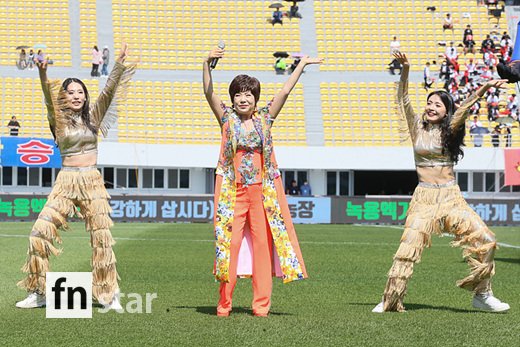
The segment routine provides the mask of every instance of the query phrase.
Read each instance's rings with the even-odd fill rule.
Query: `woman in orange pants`
[[[304,57],[282,89],[266,107],[257,110],[257,105],[260,95],[260,83],[256,78],[245,75],[239,75],[230,83],[229,92],[233,107],[226,107],[214,92],[209,62],[214,59],[223,57],[225,50],[218,48],[210,52],[203,65],[203,82],[205,96],[222,129],[221,151],[216,172],[217,176],[215,191],[215,218],[216,258],[214,266],[215,277],[220,283],[220,298],[217,309],[217,316],[228,316],[232,308],[232,298],[237,276],[252,275],[253,281],[253,302],[252,307],[254,316],[267,316],[271,305],[271,299],[273,269],[278,268],[284,283],[306,278],[307,275],[290,215],[279,172],[274,155],[271,134],[271,127],[307,64],[320,64],[323,59]],[[252,271],[244,271],[243,266],[252,261]]]

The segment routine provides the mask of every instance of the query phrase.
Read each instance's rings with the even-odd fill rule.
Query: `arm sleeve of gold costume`
[[[413,109],[408,93],[408,79],[404,80],[402,78],[399,82],[397,92],[397,106],[400,117],[406,119],[406,121],[411,138],[414,140],[417,129],[418,119]]]
[[[47,110],[47,116],[51,129],[54,129],[56,125],[56,117],[55,106],[57,94],[59,91],[60,85],[60,81],[49,81],[42,83],[42,90],[44,95],[45,103]]]
[[[450,130],[454,130],[458,128],[465,123],[469,112],[474,103],[478,101],[481,98],[475,93],[466,99],[456,111],[454,114],[450,123]]]
[[[106,84],[103,90],[99,96],[95,104],[92,106],[90,115],[91,121],[101,132],[106,137],[108,130],[117,118],[117,111],[116,109],[117,103],[123,103],[125,100],[130,80],[135,72],[136,64],[127,65],[117,62],[116,63],[109,76]]]

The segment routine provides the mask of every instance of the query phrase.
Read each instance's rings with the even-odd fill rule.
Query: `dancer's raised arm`
[[[115,64],[113,69],[108,77],[107,82],[104,88],[97,99],[91,110],[91,120],[95,126],[99,128],[105,136],[116,115],[114,112],[107,112],[115,98],[118,98],[118,102],[122,102],[126,95],[126,91],[131,78],[135,72],[136,66],[138,64],[124,64],[125,60],[128,56],[128,45],[123,43]],[[110,113],[109,117],[106,116]]]
[[[211,70],[209,66],[210,62],[215,58],[222,58],[224,55],[224,49],[218,48],[214,48],[208,55],[204,60],[203,65],[203,85],[204,93],[209,105],[218,121],[220,126],[222,126],[222,118],[224,114],[224,111],[222,107],[222,102],[219,96],[215,94],[213,86],[213,82],[212,77]]]
[[[507,88],[507,80],[504,79],[500,80],[493,80],[489,81],[478,89],[474,94],[466,98],[464,101],[454,114],[452,119],[450,123],[450,128],[455,129],[459,127],[464,124],[467,118],[469,112],[474,103],[484,96],[487,91],[491,88]]]
[[[48,120],[52,128],[55,124],[55,115],[54,104],[52,99],[51,90],[48,79],[47,74],[47,60],[40,63],[36,63],[39,73],[40,80],[43,92],[48,113]]]
[[[408,88],[409,76],[410,64],[405,54],[398,51],[393,54],[394,58],[402,65],[402,70],[398,88],[397,93],[397,99],[398,109],[402,116],[406,119],[412,140],[416,134],[417,116],[414,111],[408,94]]]
[[[320,64],[323,62],[323,58],[311,58],[308,56],[304,56],[291,75],[282,88],[274,98],[269,108],[269,113],[272,119],[275,119],[278,115],[286,101],[289,95],[299,79],[306,65],[315,64]]]

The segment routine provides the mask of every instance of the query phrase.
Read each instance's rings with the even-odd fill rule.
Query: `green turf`
[[[491,314],[472,310],[470,293],[457,288],[454,281],[465,276],[468,270],[459,249],[449,247],[450,237],[434,238],[432,248],[426,251],[411,281],[405,303],[408,311],[404,313],[372,314],[371,310],[380,299],[392,256],[396,249],[401,231],[397,228],[362,226],[296,226],[310,279],[285,285],[278,280],[274,283],[271,315],[267,319],[252,317],[250,307],[252,294],[249,280],[239,280],[234,296],[234,311],[228,319],[215,317],[218,287],[211,274],[213,252],[211,224],[117,224],[112,231],[119,240],[115,247],[123,292],[147,293],[156,292],[159,298],[154,301],[151,314],[94,313],[93,319],[45,319],[45,309],[22,310],[15,308],[14,303],[26,294],[14,285],[23,276],[19,270],[25,259],[29,223],[1,223],[0,228],[1,269],[0,294],[0,345],[11,346],[79,345],[84,346],[144,346],[153,345],[176,346],[303,346],[518,346],[520,321],[520,249],[502,247],[497,251],[494,289],[496,296],[509,303],[513,309],[507,314]],[[72,231],[63,234],[64,254],[52,260],[52,271],[89,271],[90,250],[88,237],[81,224],[72,224]],[[520,228],[494,228],[499,241],[520,247]]]

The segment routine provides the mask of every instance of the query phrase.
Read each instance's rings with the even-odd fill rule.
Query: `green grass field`
[[[404,313],[372,314],[371,309],[379,302],[393,255],[397,248],[401,230],[396,228],[369,226],[312,225],[296,226],[310,279],[285,285],[278,279],[274,283],[271,315],[266,319],[251,316],[250,304],[252,297],[250,279],[239,280],[234,297],[234,310],[229,318],[219,318],[215,316],[219,285],[214,282],[211,272],[213,256],[212,227],[207,224],[117,224],[112,231],[118,242],[115,248],[121,280],[121,290],[125,293],[158,293],[150,314],[111,313],[103,314],[94,310],[93,319],[45,319],[45,309],[20,310],[13,305],[26,294],[14,284],[23,277],[20,268],[24,262],[30,223],[1,223],[0,228],[1,270],[0,293],[0,346],[153,346],[427,346],[518,346],[520,342],[520,228],[493,228],[500,242],[518,247],[501,247],[496,254],[496,275],[493,282],[495,295],[512,306],[509,313],[495,314],[479,312],[471,308],[471,294],[456,287],[454,282],[467,274],[468,268],[461,258],[461,250],[449,246],[450,237],[434,238],[432,248],[426,251],[410,283],[405,303],[408,311]],[[89,239],[81,224],[73,223],[71,232],[63,233],[63,254],[51,261],[52,271],[90,271],[90,252]]]

